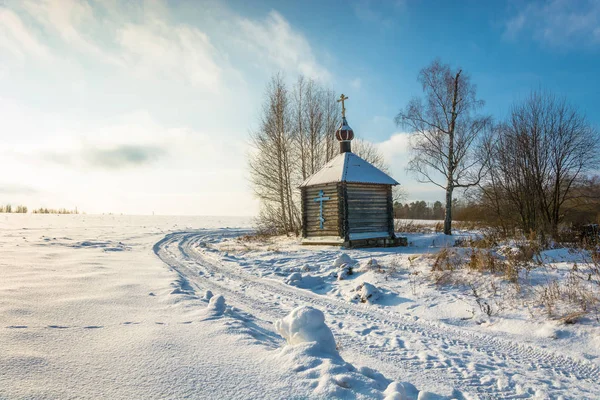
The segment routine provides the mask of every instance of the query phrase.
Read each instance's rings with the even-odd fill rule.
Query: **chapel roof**
[[[338,155],[331,160],[320,170],[305,180],[299,187],[304,187],[330,183],[344,182],[355,183],[393,185],[398,185],[399,183],[388,175],[365,160],[351,152],[345,152]]]

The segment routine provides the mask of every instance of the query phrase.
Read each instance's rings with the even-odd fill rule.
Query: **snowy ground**
[[[218,218],[97,216],[0,215],[0,251],[0,398],[332,398],[560,398],[596,398],[600,390],[600,333],[597,320],[585,319],[575,325],[561,325],[537,312],[522,312],[523,307],[510,307],[490,317],[482,313],[468,287],[433,284],[428,275],[433,254],[451,242],[437,234],[410,234],[408,248],[347,250],[331,247],[301,247],[293,238],[264,243],[236,239],[248,232],[249,220]],[[557,267],[550,274],[558,274],[572,262],[572,254],[555,250],[544,255]]]

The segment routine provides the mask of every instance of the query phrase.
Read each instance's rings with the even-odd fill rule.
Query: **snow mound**
[[[335,340],[331,331],[325,323],[325,317],[322,311],[308,306],[303,306],[295,309],[288,315],[284,318],[276,322],[275,326],[278,333],[285,338],[289,345],[314,342],[316,347],[322,352],[335,354],[337,353]]]
[[[286,284],[295,286],[302,281],[302,274],[299,272],[295,272],[291,274],[284,280]]]
[[[213,315],[221,315],[225,312],[226,306],[225,299],[222,295],[218,295],[210,298],[209,303],[207,308],[207,312]]]
[[[380,299],[382,295],[382,291],[375,286],[367,282],[364,282],[358,286],[355,290],[357,292],[353,298],[353,300],[357,300],[363,303],[373,303]]]
[[[371,258],[365,262],[361,262],[360,269],[362,271],[366,271],[364,272],[371,271],[381,271],[382,267],[377,260],[378,259]]]
[[[275,326],[278,333],[286,339],[288,344],[276,355],[289,370],[297,374],[299,379],[291,378],[295,385],[312,388],[317,398],[355,398],[378,399],[416,399],[420,398],[418,390],[411,383],[401,383],[393,382],[377,371],[366,367],[357,368],[351,364],[344,361],[337,350],[332,332],[325,323],[325,316],[320,310],[306,306],[294,309],[288,316],[276,322]],[[300,379],[307,383],[296,382]]]
[[[349,265],[353,265],[357,263],[357,261],[351,258],[348,254],[344,253],[342,253],[335,259],[334,264],[333,263],[334,268],[338,268],[342,265],[345,264]]]
[[[384,400],[391,400],[420,399],[424,398],[422,395],[427,392],[420,393],[421,395],[414,385],[406,382],[401,383],[399,382],[391,382],[383,393],[385,396]]]
[[[309,274],[304,275],[299,272],[294,272],[284,279],[284,282],[289,285],[304,289],[317,289],[323,286],[324,284],[323,278],[317,276],[313,276]]]
[[[338,268],[337,278],[338,280],[342,280],[346,279],[349,275],[353,275],[353,268],[351,265],[344,263],[345,264],[341,264]]]

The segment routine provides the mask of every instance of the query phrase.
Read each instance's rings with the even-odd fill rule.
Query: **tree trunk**
[[[453,186],[449,180],[446,190],[446,202],[445,209],[444,230],[444,234],[451,235],[452,219],[452,202]]]
[[[454,136],[457,116],[458,90],[459,80],[462,70],[459,70],[454,79],[454,87],[452,105],[450,126],[448,133],[448,157],[446,195],[446,208],[444,226],[444,235],[451,235],[452,217],[452,196],[454,188],[454,174],[455,170],[454,153]]]

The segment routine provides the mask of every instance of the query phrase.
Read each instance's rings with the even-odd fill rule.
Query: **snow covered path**
[[[265,330],[273,330],[272,323],[300,305],[311,305],[326,312],[327,323],[332,329],[345,360],[373,368],[392,379],[411,382],[421,389],[459,398],[525,398],[529,397],[548,398],[595,398],[600,390],[600,370],[596,363],[574,358],[556,348],[546,349],[536,345],[519,343],[506,338],[418,318],[383,307],[366,304],[355,304],[334,297],[288,285],[277,279],[257,275],[248,260],[219,252],[210,245],[227,238],[244,234],[244,230],[220,229],[171,233],[154,246],[155,253],[181,276],[179,280],[182,291],[201,293],[206,290],[225,295],[228,303],[248,314]],[[334,260],[335,250],[317,252],[319,258]]]

